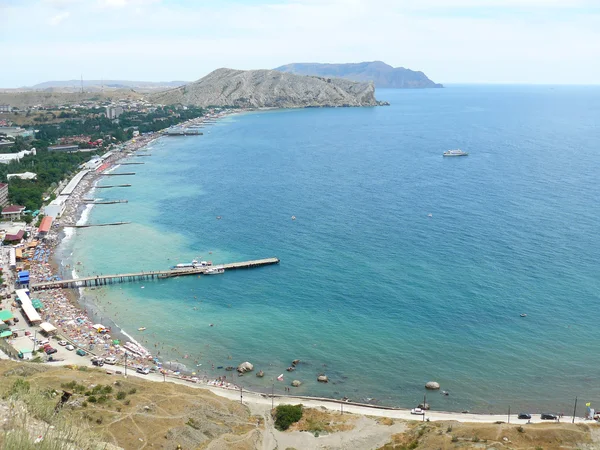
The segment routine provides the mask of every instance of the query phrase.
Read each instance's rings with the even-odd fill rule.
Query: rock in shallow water
[[[237,371],[242,374],[253,370],[253,365],[249,362],[243,362],[237,367]]]
[[[431,381],[426,383],[425,388],[431,390],[436,390],[440,389],[440,384],[434,381]]]

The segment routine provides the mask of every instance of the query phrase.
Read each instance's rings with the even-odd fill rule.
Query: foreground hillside
[[[0,360],[0,408],[4,420],[0,434],[0,448],[12,450],[47,450],[77,449],[96,450],[157,448],[162,449],[308,449],[396,449],[445,449],[547,450],[570,449],[592,450],[600,448],[600,428],[595,424],[548,423],[521,426],[512,424],[466,424],[453,421],[429,422],[395,420],[305,408],[301,419],[286,431],[275,430],[270,405],[227,400],[207,390],[170,382],[153,382],[143,377],[108,374],[106,370],[78,367],[54,366],[38,363],[19,363]],[[61,408],[57,408],[64,391],[73,394]]]
[[[201,79],[184,86],[150,95],[151,101],[162,104],[176,104],[206,106],[266,107],[281,108],[351,106],[376,106],[377,102],[374,95],[374,86],[370,83],[358,83],[341,79],[302,76],[270,70],[253,70],[245,71],[229,69],[217,69]]]
[[[395,68],[381,61],[355,63],[339,64],[297,63],[293,63],[276,68],[275,70],[302,75],[310,75],[326,77],[338,77],[360,82],[373,82],[377,88],[397,88],[404,89],[427,88],[442,88],[443,86],[432,81],[422,71],[415,71],[401,67]]]

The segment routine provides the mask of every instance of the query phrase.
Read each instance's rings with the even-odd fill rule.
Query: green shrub
[[[122,391],[118,391],[117,395],[116,396],[117,400],[121,400],[125,399],[126,395],[127,395],[126,392]]]
[[[135,388],[131,388],[133,389],[130,389],[128,393],[131,395],[135,394],[137,391],[137,389]]]
[[[91,403],[95,403],[97,402],[97,398],[93,395],[91,395],[88,397],[88,401]]]
[[[452,442],[458,442],[459,440],[457,436],[452,436]]]
[[[283,431],[287,430],[292,424],[298,422],[302,417],[302,405],[280,405],[275,408],[274,416],[275,422],[275,426],[278,430]]]
[[[105,395],[103,394],[98,397],[98,403],[105,403],[108,399],[109,398]]]
[[[128,399],[124,401],[125,406],[126,405],[130,405],[130,400]]]
[[[108,385],[107,385],[103,387],[101,391],[104,394],[108,394],[112,393],[113,389],[112,386]]]
[[[522,426],[518,426],[520,427],[517,427],[517,431],[520,433],[524,433],[525,430],[524,429]]]

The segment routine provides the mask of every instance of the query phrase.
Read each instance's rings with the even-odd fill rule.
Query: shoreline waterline
[[[121,243],[102,230],[77,233],[83,240],[77,253],[91,272],[163,268],[212,251],[217,262],[245,259],[259,248],[281,257],[282,267],[200,280],[174,280],[141,285],[111,286],[98,290],[100,310],[130,331],[134,337],[178,348],[174,357],[185,363],[199,358],[205,368],[249,360],[269,376],[277,375],[295,358],[305,361],[293,376],[305,383],[296,393],[312,393],[316,372],[326,371],[332,383],[314,388],[315,394],[357,400],[373,397],[386,404],[415,405],[425,382],[434,379],[450,392],[450,398],[431,397],[434,409],[501,411],[507,403],[518,409],[568,410],[569,399],[579,394],[593,401],[596,390],[587,380],[596,356],[583,357],[588,346],[578,338],[590,323],[576,314],[589,296],[585,283],[569,283],[581,264],[572,262],[570,253],[557,248],[555,263],[527,243],[535,242],[545,250],[544,235],[557,240],[538,219],[547,215],[530,208],[529,195],[518,195],[519,203],[502,202],[522,192],[509,176],[500,199],[488,174],[506,158],[527,164],[536,149],[514,153],[507,147],[500,153],[488,151],[464,162],[442,162],[441,153],[418,149],[394,159],[387,153],[367,147],[353,158],[351,141],[363,142],[364,126],[375,126],[387,117],[370,120],[378,112],[321,110],[250,116],[210,131],[206,139],[163,140],[139,174],[130,198],[131,208],[94,207],[92,223],[106,222],[110,215],[126,209],[133,226],[117,230],[138,236],[142,244]],[[321,178],[320,161],[344,168],[363,167],[366,173],[380,173],[386,190],[364,177],[343,178],[347,170],[335,171],[335,178]],[[560,294],[564,288],[579,301],[565,314],[548,317],[539,308],[540,298],[548,311],[562,311]],[[436,192],[458,177],[464,196],[436,201]],[[396,172],[406,166],[419,177],[395,177],[378,163],[390,161]],[[578,230],[585,230],[586,214],[580,216],[571,242],[581,243]],[[423,193],[419,205],[408,201],[415,181]],[[331,128],[347,131],[347,139],[334,133],[341,146],[327,139]],[[252,195],[246,208],[235,201],[251,186]],[[246,376],[240,380],[253,389],[266,383]],[[170,221],[161,210],[171,207],[183,216]],[[295,127],[305,122],[311,139],[303,139]],[[310,173],[312,186],[298,183],[301,174]],[[325,134],[313,125],[316,121],[331,124]],[[300,203],[295,191],[318,201]],[[554,348],[555,361],[549,360],[544,348]],[[486,201],[502,214],[478,206]],[[331,225],[347,240],[329,234]],[[450,277],[443,267],[461,268]],[[545,346],[535,336],[552,336]],[[543,289],[546,277],[555,294]],[[272,143],[285,147],[285,152],[275,152]],[[488,230],[488,222],[502,225],[495,230]],[[544,197],[554,204],[556,191]],[[491,238],[482,242],[478,228]],[[338,121],[351,122],[357,133]],[[546,151],[543,160],[552,159],[553,152]],[[492,189],[475,183],[482,178]],[[552,275],[561,270],[561,283]],[[565,367],[577,368],[568,377]],[[388,139],[375,147],[386,149]],[[365,151],[375,164],[364,161]],[[338,203],[347,211],[331,209]],[[243,170],[246,165],[260,177]],[[278,172],[274,178],[264,167]],[[350,192],[359,202],[346,198]]]

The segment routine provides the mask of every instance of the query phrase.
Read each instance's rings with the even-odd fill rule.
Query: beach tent
[[[40,328],[45,332],[48,334],[49,334],[53,333],[57,331],[57,328],[51,324],[47,322],[44,322],[40,324]]]
[[[34,308],[39,310],[44,308],[44,305],[42,301],[38,299],[33,299],[32,302],[32,304]]]
[[[1,310],[0,313],[0,321],[4,321],[3,322],[10,320],[14,318],[14,316],[11,311],[5,310]]]
[[[105,332],[106,331],[106,327],[101,324],[96,324],[92,325],[92,328],[97,329],[95,330],[99,333]]]
[[[9,330],[5,330],[0,332],[0,338],[5,338],[9,337],[13,335],[13,332]]]

